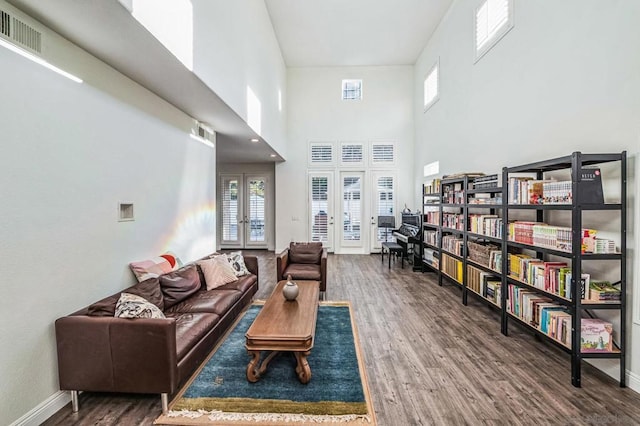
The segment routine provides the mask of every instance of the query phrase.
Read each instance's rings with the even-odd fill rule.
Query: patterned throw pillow
[[[159,308],[142,297],[128,293],[122,293],[116,305],[115,317],[122,318],[165,318],[165,316]]]
[[[233,269],[225,256],[221,255],[213,258],[204,260],[197,262],[203,272],[205,279],[207,290],[211,290],[226,284],[238,280]]]
[[[227,258],[235,273],[236,277],[238,277],[250,274],[250,272],[247,268],[245,264],[242,252],[238,251],[236,252],[226,253]]]
[[[168,260],[160,256],[148,260],[133,262],[129,265],[132,271],[135,275],[138,281],[141,282],[154,277],[158,277],[163,274],[171,272],[173,268]]]

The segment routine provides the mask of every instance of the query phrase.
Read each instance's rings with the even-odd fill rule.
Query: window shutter
[[[391,165],[395,163],[395,144],[392,142],[385,142],[383,143],[372,143],[371,148],[371,165]]]
[[[328,242],[328,178],[326,177],[313,176],[311,179],[311,197],[312,201],[311,206],[312,235],[311,240],[315,242]]]
[[[311,142],[309,150],[310,154],[309,159],[309,164],[317,166],[320,165],[330,165],[334,163],[333,147],[333,143],[319,143]]]
[[[222,234],[223,241],[238,241],[238,207],[239,203],[238,198],[238,187],[239,181],[235,179],[223,179],[222,186]]]
[[[352,164],[357,163],[363,163],[363,144],[343,144],[341,148],[341,159],[342,163],[348,163]]]
[[[487,51],[492,46],[491,42],[495,42],[512,27],[511,11],[512,5],[512,0],[487,0],[476,10],[476,54],[480,55]]]

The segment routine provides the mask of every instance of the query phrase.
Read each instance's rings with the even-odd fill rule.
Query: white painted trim
[[[66,391],[58,391],[37,406],[15,421],[9,426],[37,426],[41,424],[62,408],[69,404],[71,400],[70,393]]]
[[[627,369],[626,374],[626,379],[627,385],[629,388],[637,393],[640,393],[640,375],[634,373]]]

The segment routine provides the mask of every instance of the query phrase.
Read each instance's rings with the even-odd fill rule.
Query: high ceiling
[[[72,0],[6,0],[12,4],[188,114],[212,125],[218,133],[217,161],[234,162],[263,162],[273,153],[272,161],[282,161],[281,157],[266,143],[252,145],[249,141],[255,134],[248,125],[194,74],[189,71],[115,0],[84,1]],[[286,64],[290,67],[328,66],[405,65],[414,63],[453,0],[264,0]]]
[[[451,4],[453,0],[265,0],[269,14],[286,63],[290,67],[404,65],[414,64],[419,55]]]

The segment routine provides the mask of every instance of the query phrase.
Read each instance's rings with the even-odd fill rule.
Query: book
[[[621,293],[620,289],[616,288],[608,281],[593,281],[588,284],[589,288],[589,299],[596,301],[621,301]]]
[[[613,352],[613,328],[612,324],[601,319],[589,318],[583,318],[581,321],[581,352]]]
[[[580,181],[578,185],[579,202],[582,204],[603,204],[604,202],[601,172],[600,168],[582,168],[580,172]]]

